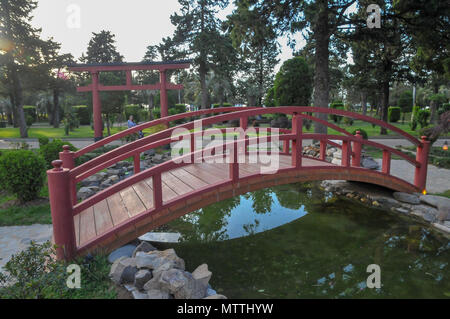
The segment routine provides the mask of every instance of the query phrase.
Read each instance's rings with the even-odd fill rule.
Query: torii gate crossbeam
[[[94,140],[97,141],[103,138],[101,110],[101,103],[99,93],[101,91],[145,90],[160,90],[161,117],[168,117],[168,103],[167,90],[182,90],[184,85],[168,83],[166,75],[168,70],[185,69],[190,67],[191,60],[180,60],[182,61],[149,62],[127,63],[110,63],[88,64],[73,64],[68,66],[69,71],[78,72],[90,72],[92,77],[92,83],[86,86],[81,87],[77,87],[77,92],[92,92],[93,115],[94,127]],[[160,82],[155,84],[138,85],[132,84],[132,71],[143,71],[146,70],[158,70],[160,74]],[[99,72],[111,72],[113,71],[124,71],[126,74],[126,85],[120,85],[104,86],[99,81]]]

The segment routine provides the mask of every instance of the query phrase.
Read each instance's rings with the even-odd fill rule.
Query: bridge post
[[[288,155],[289,153],[290,144],[290,140],[284,140],[283,143],[283,154]]]
[[[353,156],[352,157],[352,166],[354,166],[359,167],[361,164],[361,158],[362,144],[359,142],[354,141],[352,147]],[[355,135],[357,137],[355,138],[361,139],[363,138],[360,131],[358,130]]]
[[[154,209],[158,209],[159,208],[163,205],[162,196],[162,184],[161,173],[157,173],[152,177],[153,187]]]
[[[234,183],[238,181],[239,179],[239,172],[238,153],[238,144],[236,140],[235,140],[233,144],[232,152],[231,157],[231,161],[229,165],[229,177],[232,181]]]
[[[342,153],[341,157],[342,157],[341,161],[341,165],[345,167],[349,167],[350,165],[350,155],[351,151],[350,146],[350,142],[347,140],[343,140],[342,143]]]
[[[326,152],[327,142],[326,140],[320,140],[320,160],[325,160],[326,156]]]
[[[60,160],[56,160],[52,162],[54,168],[47,171],[52,221],[53,229],[54,242],[56,246],[56,255],[57,259],[62,260],[62,259],[69,260],[75,256],[76,252],[76,242],[73,211],[72,212],[72,207],[70,179],[69,169],[62,167],[63,162]]]
[[[302,163],[302,119],[300,115],[296,113],[295,112],[292,118],[292,133],[296,135],[295,139],[292,142],[292,166],[296,167],[297,168],[301,167]]]
[[[134,170],[134,174],[138,174],[140,171],[140,155],[141,154],[137,153],[133,156]]]
[[[416,156],[416,161],[420,163],[420,167],[416,167],[415,171],[414,184],[418,189],[422,192],[426,190],[427,169],[428,163],[428,157],[430,146],[430,142],[428,141],[426,136],[422,136],[421,139],[422,145],[417,147]]]
[[[389,174],[390,174],[391,157],[391,153],[389,151],[385,150],[383,150],[382,163],[382,173]]]
[[[244,134],[240,136],[241,139],[245,139],[244,145],[244,155],[247,155],[248,151],[248,147],[249,143],[247,139],[244,138],[246,138],[245,130],[247,129],[248,125],[248,118],[245,116],[244,116],[240,118],[240,126],[244,132]]]
[[[74,158],[75,153],[74,152],[70,150],[70,146],[68,145],[63,145],[63,152],[59,152],[59,157],[62,162],[62,166],[63,168],[72,169],[75,167],[75,156]],[[76,193],[76,184],[71,182],[70,183],[71,192],[72,200],[72,204],[76,204],[77,200]]]

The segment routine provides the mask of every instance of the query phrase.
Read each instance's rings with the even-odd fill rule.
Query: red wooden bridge
[[[420,140],[389,124],[376,119],[347,111],[312,107],[294,107],[250,108],[230,107],[213,109],[174,115],[142,124],[106,138],[75,152],[70,151],[66,145],[59,159],[52,163],[54,168],[47,171],[54,233],[54,241],[57,246],[57,258],[66,259],[98,249],[109,250],[124,244],[149,231],[174,219],[210,204],[244,193],[271,186],[297,182],[332,179],[358,181],[380,185],[394,190],[408,192],[421,192],[425,189],[429,143],[424,137]],[[232,120],[238,120],[240,124],[237,132],[231,140],[226,140],[211,147],[198,144],[198,139],[212,136],[211,130],[198,130],[197,121],[186,122],[124,145],[75,167],[75,159],[109,143],[153,126],[164,124],[168,127],[170,123],[181,119],[201,117],[202,126],[206,127]],[[418,147],[415,159],[391,147],[364,139],[357,131],[356,136],[339,127],[310,114],[325,113],[362,120],[384,127],[399,134]],[[80,202],[76,199],[76,185],[88,177],[130,157],[134,158],[134,175],[115,184]],[[141,171],[140,160],[141,153],[178,141],[188,141],[188,150],[182,154],[154,167]],[[285,114],[292,122],[292,129],[248,127],[248,118],[266,114]],[[368,170],[360,166],[362,144],[382,149],[383,155],[381,171]],[[390,165],[392,153],[409,162],[415,171],[414,185],[390,174]],[[336,131],[342,135],[313,134],[302,132],[303,119],[319,122]],[[313,158],[302,155],[302,143],[304,139],[320,141],[320,158]],[[343,149],[341,165],[332,164],[326,161],[327,144]],[[276,160],[277,168],[267,172],[267,164],[263,159],[263,154]],[[230,128],[214,129],[219,135],[226,134]]]

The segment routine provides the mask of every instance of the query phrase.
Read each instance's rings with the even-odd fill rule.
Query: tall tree
[[[305,31],[304,36],[313,43],[315,55],[314,98],[314,106],[327,108],[329,101],[329,67],[330,41],[332,37],[339,33],[339,27],[348,24],[350,20],[347,9],[357,1],[355,0],[318,0],[314,1],[298,0],[278,0],[268,1],[248,0],[250,4],[256,8],[259,8],[259,12],[266,17],[266,21],[271,21],[280,34],[290,34]],[[315,133],[327,133],[327,127],[319,123],[315,123]],[[326,114],[319,113],[318,117],[326,120]]]
[[[240,54],[241,60],[241,71],[250,88],[254,84],[257,86],[256,93],[257,106],[262,106],[262,98],[272,83],[274,68],[279,63],[278,55],[280,51],[276,33],[272,26],[258,10],[258,8],[250,8],[250,1],[235,1],[236,8],[231,15],[229,15],[225,25],[229,32],[234,45]]]
[[[93,36],[89,42],[86,54],[82,54],[80,61],[86,63],[106,63],[123,62],[123,56],[118,51],[115,44],[115,35],[108,31],[103,30],[98,33],[93,32]],[[102,112],[105,116],[108,135],[110,135],[110,130],[111,116],[114,114],[118,114],[122,113],[124,103],[125,103],[125,92],[101,92],[100,95],[102,107]],[[104,72],[99,75],[99,82],[105,85],[116,85],[125,82],[125,74],[122,72]]]
[[[221,22],[216,16],[219,9],[224,9],[228,4],[228,0],[179,0],[181,7],[181,14],[175,13],[171,16],[171,22],[176,28],[173,39],[174,43],[181,47],[186,48],[187,56],[194,59],[194,63],[198,68],[201,87],[201,108],[205,109],[208,105],[208,97],[206,81],[206,77],[211,65],[211,49],[217,46],[217,41],[223,39],[220,35],[220,30]]]
[[[14,116],[14,119],[20,128],[20,136],[23,138],[28,137],[27,127],[23,107],[23,99],[24,83],[27,79],[27,75],[33,68],[37,66],[41,57],[41,49],[43,42],[39,37],[41,29],[33,28],[29,22],[32,18],[31,14],[37,5],[37,1],[29,0],[0,0],[0,65],[4,66],[6,76],[1,79],[8,91]]]

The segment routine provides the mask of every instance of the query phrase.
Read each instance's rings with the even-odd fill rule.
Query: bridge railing
[[[61,160],[53,162],[54,169],[47,171],[55,241],[61,247],[57,255],[62,258],[73,256],[80,249],[85,249],[101,239],[96,238],[82,247],[76,247],[73,217],[88,208],[116,193],[145,179],[152,178],[154,207],[145,214],[134,217],[137,221],[165,205],[162,200],[162,186],[161,173],[186,165],[185,158],[203,157],[206,152],[214,150],[217,146],[205,149],[195,150],[195,139],[209,133],[205,131],[195,131],[195,122],[189,122],[162,131],[127,144],[95,158],[77,167],[73,166],[76,152],[70,152],[66,146],[60,154]],[[345,111],[307,107],[276,107],[274,108],[256,108],[241,110],[202,119],[202,124],[206,126],[231,120],[238,119],[242,130],[247,130],[248,117],[273,113],[292,115],[292,130],[279,129],[277,135],[272,135],[274,128],[269,128],[264,141],[270,143],[275,138],[283,143],[281,154],[291,155],[293,169],[302,169],[302,139],[311,139],[320,141],[320,160],[325,161],[326,155],[326,148],[328,144],[342,148],[342,167],[360,167],[360,162],[362,145],[369,145],[383,150],[382,174],[390,174],[391,153],[399,156],[415,166],[415,185],[418,190],[423,190],[425,186],[427,159],[429,144],[424,138],[420,141],[408,134],[384,122],[358,114]],[[365,120],[398,132],[418,147],[416,159],[386,145],[366,140],[357,132],[355,136],[333,124],[308,114],[313,112],[333,114]],[[77,183],[102,170],[118,162],[134,156],[134,175],[123,180],[78,203],[75,192]],[[179,157],[140,172],[140,153],[172,143],[185,138],[187,134],[173,135],[176,129],[189,130],[190,152]],[[330,135],[303,133],[303,118],[316,121],[336,130],[344,135]],[[232,145],[234,150],[232,155],[237,157],[237,146],[243,143],[246,154],[249,146],[261,140],[261,128],[254,128],[258,137],[250,137],[245,133],[240,135],[238,140],[223,143],[223,150]],[[222,185],[239,181],[239,163],[233,160],[229,167],[229,179],[219,183]],[[115,225],[108,233],[119,231],[128,224],[129,220],[124,224]],[[134,132],[151,125],[147,123],[129,130]],[[81,151],[78,156],[92,149]],[[342,144],[336,143],[332,140],[340,140]],[[213,110],[222,113],[222,108]],[[223,134],[228,129],[219,129]],[[182,196],[174,200],[183,200]]]

